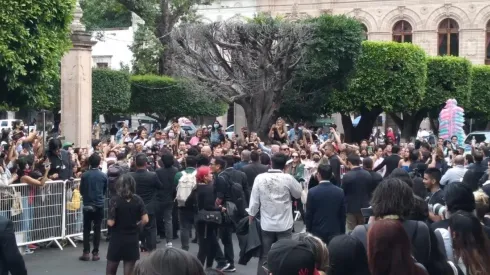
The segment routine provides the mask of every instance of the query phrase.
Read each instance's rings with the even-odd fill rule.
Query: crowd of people
[[[83,210],[83,248],[82,261],[98,261],[102,221],[107,207],[108,243],[106,275],[116,274],[122,260],[125,275],[173,275],[220,274],[237,271],[237,264],[247,264],[251,257],[259,258],[256,275],[460,275],[477,275],[490,274],[490,230],[489,175],[490,146],[484,143],[472,145],[472,152],[465,155],[456,136],[448,141],[438,139],[433,146],[424,140],[403,144],[390,128],[385,135],[377,134],[359,143],[345,143],[334,125],[314,131],[296,123],[290,130],[280,117],[268,132],[269,144],[265,145],[257,134],[244,128],[235,136],[229,138],[218,121],[190,136],[175,121],[168,131],[157,129],[151,132],[142,127],[133,133],[123,124],[110,140],[94,140],[90,146],[77,148],[71,143],[52,137],[44,149],[37,133],[24,133],[21,121],[15,124],[12,131],[2,136],[2,152],[0,156],[0,203],[9,202],[9,185],[17,183],[28,183],[31,192],[22,194],[22,217],[28,220],[40,213],[28,209],[37,202],[29,199],[50,180],[80,178],[80,184],[70,186],[70,208]],[[27,274],[21,256],[8,249],[15,245],[12,211],[2,211],[0,215],[0,242],[6,243],[0,253],[0,273]],[[192,241],[200,248],[195,256],[188,253]],[[22,223],[20,230],[35,227],[36,223]],[[240,252],[232,245],[235,235],[239,242]],[[165,241],[165,249],[157,249],[157,243]],[[36,244],[26,247],[27,252],[37,248]],[[140,254],[151,254],[140,260]],[[237,251],[240,261],[235,262]],[[92,245],[90,238],[93,229]]]

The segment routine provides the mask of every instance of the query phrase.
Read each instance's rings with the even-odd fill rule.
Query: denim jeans
[[[169,202],[171,203],[159,203],[159,208],[157,211],[158,215],[157,216],[157,227],[159,235],[161,236],[165,235],[167,243],[172,242],[173,238],[173,224],[172,226],[173,221],[172,218],[173,202]]]
[[[29,205],[29,200],[28,196],[26,196],[21,198],[23,211],[21,215],[22,215],[22,229],[25,233],[25,241],[27,242],[31,241],[31,232],[33,225],[33,210],[32,206]]]

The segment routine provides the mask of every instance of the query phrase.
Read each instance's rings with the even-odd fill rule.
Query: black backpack
[[[238,223],[240,219],[248,215],[247,214],[245,209],[246,207],[246,201],[245,196],[242,185],[234,181],[232,176],[226,173],[224,173],[221,175],[229,185],[228,191],[229,195],[229,200],[225,201],[225,206],[227,209],[227,213],[230,218],[234,223]],[[226,177],[223,176],[226,175]]]
[[[109,167],[107,171],[108,183],[109,194],[113,197],[116,193],[116,183],[119,178],[123,173],[123,170],[119,165],[115,164],[110,166]]]

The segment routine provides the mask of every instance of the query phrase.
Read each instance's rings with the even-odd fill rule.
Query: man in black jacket
[[[80,193],[83,199],[83,254],[79,259],[83,261],[87,261],[91,259],[89,258],[90,248],[90,234],[93,224],[93,232],[94,230],[93,240],[92,261],[96,261],[100,260],[99,253],[99,248],[101,233],[101,225],[104,214],[104,206],[106,194],[108,186],[108,180],[107,175],[100,171],[99,167],[101,162],[101,157],[96,152],[87,159],[91,168],[82,175],[80,183]]]
[[[250,155],[251,163],[241,168],[241,172],[242,170],[246,175],[248,183],[248,189],[251,190],[253,186],[254,181],[257,176],[258,175],[267,172],[269,168],[267,166],[260,163],[260,155],[257,151],[252,151]]]
[[[230,187],[232,183],[237,183],[241,184],[245,198],[250,198],[250,190],[248,187],[247,177],[244,172],[233,169],[234,161],[234,157],[228,155],[221,158],[219,157],[215,159],[215,164],[220,172],[218,174],[215,181],[215,190],[217,198],[216,201],[217,205],[225,205],[226,201],[231,201],[232,198],[230,192],[231,188]],[[232,239],[233,226],[228,224],[224,224],[220,226],[220,237],[224,247],[224,258],[221,248],[217,249],[216,259],[220,265],[222,271],[232,272],[236,271],[234,264],[234,253]],[[223,259],[226,259],[226,264],[224,269],[222,266],[224,262]]]
[[[397,169],[400,160],[401,158],[398,154],[399,150],[399,146],[397,145],[393,145],[391,155],[384,158],[384,160],[373,170],[376,172],[386,166],[386,171],[384,177],[387,178],[396,167]]]
[[[373,162],[371,158],[367,157],[363,159],[363,169],[369,172],[372,178],[372,181],[368,191],[369,193],[369,198],[373,197],[372,196],[372,194],[376,188],[383,179],[383,177],[377,172],[375,172],[372,170],[373,166]]]
[[[160,188],[161,184],[156,174],[147,170],[147,156],[142,153],[138,153],[135,158],[136,172],[129,173],[135,179],[136,185],[136,194],[142,198],[148,213],[149,220],[140,236],[141,244],[143,250],[153,251],[156,247],[156,220],[155,216],[157,207],[157,203],[156,196]]]
[[[488,169],[488,166],[484,166],[482,163],[483,159],[483,154],[480,150],[476,150],[472,155],[473,155],[474,159],[475,162],[469,166],[467,171],[464,175],[463,179],[463,183],[467,184],[471,187],[473,191],[477,191],[480,188],[479,181],[481,179]]]
[[[175,176],[179,170],[173,166],[174,162],[174,158],[172,154],[168,153],[162,154],[163,167],[156,170],[156,174],[161,184],[161,187],[157,195],[158,203],[159,207],[157,209],[157,230],[161,238],[165,236],[167,243],[167,247],[171,247],[173,238],[172,234],[173,229],[172,220],[173,203],[175,198],[176,186],[174,182]]]
[[[329,165],[323,164],[319,164],[316,176],[319,182],[317,186],[309,190],[307,198],[305,223],[307,231],[320,238],[327,244],[331,239],[332,237],[345,233],[346,215],[344,197],[344,193],[342,189],[332,184],[328,179],[332,178],[332,169]]]
[[[0,275],[28,275],[23,258],[18,249],[15,237],[13,225],[12,221],[11,221],[5,217],[0,215]]]
[[[347,230],[351,231],[358,225],[365,224],[364,218],[361,212],[361,208],[369,207],[369,187],[372,183],[372,177],[370,173],[360,167],[361,163],[360,156],[352,154],[347,157],[347,164],[350,170],[343,176],[342,189],[344,190],[347,216]]]
[[[329,162],[329,164],[331,167],[333,175],[332,174],[332,179],[330,180],[334,185],[339,186],[341,185],[341,165],[340,160],[336,153],[335,154],[335,149],[332,144],[327,144],[325,153],[328,158]]]

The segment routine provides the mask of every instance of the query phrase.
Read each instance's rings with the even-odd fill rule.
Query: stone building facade
[[[321,14],[344,14],[354,17],[362,23],[366,33],[366,38],[371,40],[411,42],[420,46],[430,55],[444,55],[449,53],[467,58],[475,64],[490,64],[490,2],[484,0],[468,1],[434,0],[425,1],[415,0],[396,1],[378,0],[357,1],[348,0],[257,0],[257,12],[267,12],[273,15],[284,15],[294,17],[302,17],[317,16]]]

